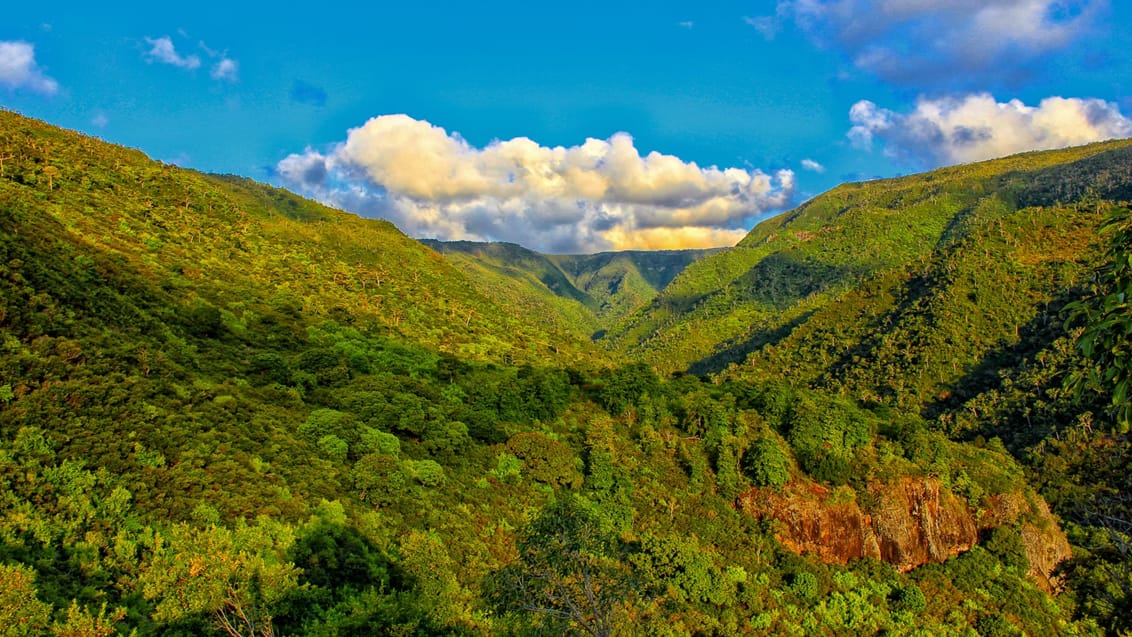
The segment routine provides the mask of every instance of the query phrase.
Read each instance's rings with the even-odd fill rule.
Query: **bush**
[[[390,504],[403,493],[408,485],[408,478],[403,470],[400,462],[396,457],[374,453],[361,457],[354,465],[351,474],[355,488],[361,493],[364,500],[382,504]]]
[[[195,336],[208,338],[217,336],[221,332],[222,324],[221,312],[216,308],[199,301],[186,312],[184,320],[187,330]]]
[[[790,587],[791,591],[798,597],[803,600],[810,601],[816,599],[819,593],[819,583],[817,578],[812,572],[804,571],[794,575]]]
[[[521,478],[521,474],[522,462],[515,456],[509,453],[504,452],[499,454],[495,468],[490,471],[491,475],[501,482],[510,483],[517,483]]]
[[[332,409],[323,408],[312,411],[304,422],[300,424],[298,429],[299,433],[309,440],[316,441],[325,436],[334,435],[343,440],[350,441],[356,439],[356,419],[350,414]]]
[[[992,531],[989,538],[984,545],[987,551],[999,559],[1003,565],[1013,570],[1018,574],[1023,575],[1028,572],[1030,564],[1020,532],[1016,529],[1009,527],[998,527]]]
[[[909,585],[895,590],[893,596],[897,609],[914,612],[920,612],[926,608],[926,599],[921,588],[915,584],[909,584]]]

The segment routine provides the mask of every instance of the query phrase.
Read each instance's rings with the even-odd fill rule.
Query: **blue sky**
[[[1132,135],[1132,45],[1125,35],[1132,26],[1130,3],[1101,0],[791,0],[780,2],[604,2],[369,3],[365,6],[320,5],[289,13],[276,4],[202,2],[101,6],[95,3],[19,3],[6,9],[0,28],[0,105],[141,150],[158,159],[206,171],[235,173],[281,185],[363,215],[388,217],[413,236],[506,240],[553,252],[733,244],[755,221],[845,181],[888,176],[1022,151]]]

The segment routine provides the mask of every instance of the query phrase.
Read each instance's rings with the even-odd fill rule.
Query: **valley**
[[[1132,324],[1122,297],[1132,240],[1132,139],[1030,153],[892,179],[845,184],[759,224],[735,248],[547,256],[515,244],[412,240],[389,222],[361,218],[245,178],[199,173],[7,111],[0,111],[0,582],[0,624],[12,635],[645,635],[840,634],[1117,635],[1132,630],[1126,325]]]

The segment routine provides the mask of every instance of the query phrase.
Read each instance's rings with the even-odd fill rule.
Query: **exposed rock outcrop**
[[[752,515],[777,521],[780,525],[777,537],[784,546],[797,552],[814,554],[823,561],[840,563],[867,557],[882,559],[903,572],[931,562],[939,562],[970,549],[978,542],[980,531],[1023,520],[1020,533],[1030,562],[1030,575],[1038,585],[1047,590],[1057,588],[1052,573],[1057,564],[1070,556],[1069,545],[1045,503],[1036,496],[1019,493],[988,497],[979,513],[933,478],[904,477],[890,483],[871,483],[864,495],[845,487],[831,489],[809,482],[794,481],[782,489],[755,488],[739,496],[741,509]]]

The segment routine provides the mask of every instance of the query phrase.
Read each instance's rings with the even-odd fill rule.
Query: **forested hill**
[[[1122,143],[1037,155],[890,182],[845,187],[755,231],[749,243],[690,264],[615,336],[623,352],[603,353],[549,301],[530,312],[531,290],[562,280],[495,269],[503,295],[491,299],[459,268],[384,222],[359,219],[245,179],[205,175],[150,161],[142,154],[0,111],[0,631],[17,636],[514,635],[1094,634],[1132,630],[1126,539],[1102,520],[1127,520],[1128,442],[1114,430],[1102,374],[1086,373],[1080,403],[1063,395],[1059,377],[1096,370],[1052,317],[1085,275],[1098,211],[1127,184]],[[614,278],[646,295],[664,282],[687,254],[552,258],[578,299],[538,293],[585,309],[595,327]],[[663,378],[650,363],[610,364],[626,351],[673,370],[683,361],[744,356],[756,355],[710,380],[690,373]],[[538,256],[507,246],[475,269],[520,261],[525,272],[554,273]],[[732,351],[710,349],[731,334],[750,338]],[[1006,273],[1014,287],[999,290],[980,277]],[[946,347],[955,347],[954,366],[941,362]]]
[[[623,251],[581,255],[543,255],[514,244],[461,241],[444,242],[425,239],[424,243],[444,255],[473,279],[485,295],[502,303],[516,306],[527,315],[543,321],[563,323],[564,329],[574,328],[580,335],[598,337],[623,317],[647,304],[687,266],[720,250]]]
[[[1060,208],[1072,212],[1042,212],[1052,234],[1042,247],[1069,259],[1087,259],[1088,255],[1059,246],[1060,235],[1091,226],[1096,220],[1082,215],[1097,210],[1088,201],[1129,199],[1131,140],[1122,140],[1063,150],[1031,153],[899,178],[844,185],[812,199],[797,209],[761,223],[734,248],[690,265],[652,301],[609,331],[611,348],[670,370],[689,368],[700,373],[719,371],[732,363],[741,363],[752,352],[779,341],[818,311],[856,288],[861,283],[885,272],[921,269],[941,252],[962,243],[977,251],[970,234],[984,223],[1008,223],[1015,211]],[[992,259],[1007,258],[996,244],[982,246]]]
[[[469,358],[533,362],[551,354],[565,363],[588,357],[586,339],[576,339],[569,333],[549,333],[544,326],[514,315],[477,292],[463,273],[389,224],[333,210],[276,188],[240,178],[202,174],[154,162],[139,153],[5,112],[0,112],[0,142],[3,146],[3,194],[10,223],[31,223],[23,232],[28,240],[59,247],[37,257],[45,263],[27,262],[25,276],[34,268],[50,273],[62,293],[79,296],[105,293],[89,290],[91,280],[111,280],[121,299],[81,299],[89,314],[105,317],[101,303],[123,306],[114,310],[125,322],[116,329],[130,329],[129,318],[167,322],[188,329],[191,316],[215,318],[222,334],[239,335],[265,324],[284,325],[294,317],[301,325],[348,315],[355,326],[418,343],[441,352]],[[141,303],[173,314],[152,316],[134,306]]]

